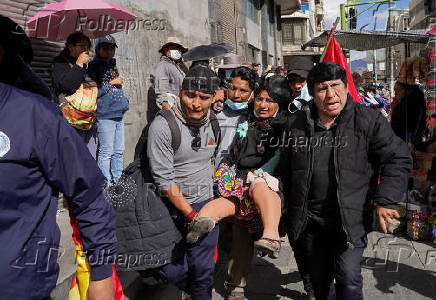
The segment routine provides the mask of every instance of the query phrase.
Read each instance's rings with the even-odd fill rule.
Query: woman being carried
[[[247,122],[240,124],[229,154],[222,160],[215,175],[221,197],[210,202],[201,209],[193,221],[189,224],[188,233],[186,239],[188,243],[194,243],[206,233],[211,231],[219,220],[234,215],[238,220],[253,214],[254,207],[260,215],[262,225],[255,222],[248,222],[249,226],[257,227],[262,234],[261,238],[255,242],[255,247],[259,250],[273,258],[277,258],[281,247],[279,237],[278,229],[281,213],[281,200],[278,194],[279,188],[279,180],[270,175],[274,170],[279,160],[279,141],[281,134],[280,120],[284,118],[279,115],[279,107],[288,105],[290,94],[288,82],[284,77],[275,75],[263,81],[255,92],[254,109],[250,114]]]

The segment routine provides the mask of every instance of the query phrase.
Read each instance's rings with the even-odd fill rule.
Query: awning
[[[428,34],[423,30],[417,30],[404,32],[370,31],[343,31],[337,30],[335,33],[335,37],[343,49],[347,49],[361,51],[372,50],[391,47],[405,42],[426,44],[429,39]],[[329,31],[324,31],[321,35],[302,45],[302,49],[309,47],[324,47],[326,44]]]

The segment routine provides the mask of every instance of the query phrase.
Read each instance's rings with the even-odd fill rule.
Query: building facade
[[[300,4],[299,0],[209,0],[210,7],[214,8],[209,10],[212,14],[211,18],[215,24],[212,29],[212,42],[225,42],[233,45],[235,49],[235,53],[242,57],[243,60],[251,63],[255,62],[264,65],[278,65],[283,66],[282,47],[282,29],[280,16],[282,8],[290,9],[294,9],[298,8]]]
[[[299,6],[299,0],[157,0],[152,1],[128,0],[109,0],[134,13],[138,17],[128,30],[114,34],[118,44],[116,56],[118,68],[124,80],[123,89],[130,102],[130,109],[125,115],[125,166],[133,160],[135,146],[143,128],[156,112],[154,89],[155,78],[153,74],[160,57],[158,50],[170,36],[178,37],[187,48],[214,42],[225,42],[233,45],[235,53],[241,56],[244,61],[256,62],[266,65],[283,65],[282,50],[282,40],[280,12],[282,8],[291,9]],[[27,20],[48,3],[57,2],[53,0],[0,0],[1,14],[10,17],[24,28]],[[63,49],[63,43],[48,42],[43,39],[32,39],[35,55],[32,66],[43,79],[50,83],[52,59]]]
[[[411,0],[409,4],[409,12],[410,26],[410,30],[429,30],[436,26],[436,0]],[[413,44],[410,47],[410,57],[420,56],[421,50],[425,49],[425,45]]]
[[[398,75],[402,64],[406,59],[406,58],[410,57],[410,44],[408,43],[396,45],[392,47],[393,53],[393,72],[395,79]],[[393,20],[393,31],[400,32],[406,32],[410,30],[410,23],[409,10],[407,7],[406,9],[396,10],[392,10]],[[388,67],[390,63],[388,52],[385,53],[387,58],[386,63]]]
[[[363,75],[365,83],[371,83],[378,84],[382,82],[387,82],[387,75],[386,54],[386,49],[379,49],[375,50],[366,50],[367,71]]]
[[[244,0],[244,14],[246,34],[245,52],[244,50],[239,53],[246,61],[259,63],[263,65],[282,65],[281,44],[281,27],[279,15],[280,7],[275,1],[269,0],[265,1],[257,0]]]
[[[303,51],[301,45],[322,33],[324,29],[323,23],[324,15],[324,7],[323,0],[303,0],[301,3],[301,9],[295,10],[282,10],[281,14],[282,22],[281,26],[282,30],[282,41],[283,45],[282,50],[285,68],[294,59],[301,56],[308,56],[312,57],[314,61],[319,61],[322,51],[318,48],[308,48]]]

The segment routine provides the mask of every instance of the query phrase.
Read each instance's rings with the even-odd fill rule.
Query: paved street
[[[434,244],[413,242],[404,237],[396,237],[375,232],[369,235],[369,245],[365,251],[362,272],[364,280],[364,293],[365,299],[395,300],[424,299],[436,299],[436,248]],[[289,244],[284,244],[280,257],[276,260],[256,257],[253,262],[249,276],[246,297],[250,300],[297,299],[304,299],[303,286]],[[136,284],[136,288],[131,287],[126,293],[130,300],[140,300],[144,299],[151,300],[169,300],[180,299],[180,293],[176,288],[164,285],[152,287],[142,286]],[[216,272],[216,281],[212,299],[223,299],[222,285],[225,277],[225,262],[226,258],[222,255],[217,265]],[[130,280],[134,280],[135,275],[130,274]],[[126,274],[120,276],[125,280]],[[141,281],[136,277],[137,283]]]

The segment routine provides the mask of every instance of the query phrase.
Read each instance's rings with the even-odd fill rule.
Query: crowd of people
[[[391,126],[383,112],[354,102],[348,93],[346,71],[340,65],[328,62],[314,64],[309,58],[296,58],[286,71],[282,68],[259,76],[257,64],[245,63],[235,54],[227,55],[218,72],[205,61],[194,62],[188,69],[181,56],[187,49],[175,38],[171,38],[158,50],[161,57],[156,69],[156,106],[172,114],[180,131],[180,144],[175,150],[171,126],[160,113],[149,124],[146,151],[153,182],[168,205],[176,212],[174,221],[183,238],[183,254],[159,269],[159,274],[195,300],[211,299],[214,284],[215,250],[218,244],[220,223],[231,224],[231,240],[225,285],[227,300],[243,299],[249,267],[255,253],[277,259],[281,250],[280,221],[292,247],[308,299],[363,299],[361,262],[375,214],[381,229],[386,233],[386,224],[399,217],[394,207],[405,191],[412,163],[407,143],[410,135],[416,135],[419,119],[404,129],[399,120],[408,108],[407,100],[415,95],[397,82]],[[52,83],[58,106],[49,101],[45,82],[32,80],[27,85],[20,74],[30,74],[31,46],[25,34],[16,37],[17,24],[1,16],[0,58],[0,170],[4,175],[0,181],[0,242],[11,246],[0,249],[0,290],[10,299],[47,299],[55,285],[58,272],[56,257],[49,256],[50,249],[59,243],[59,233],[55,221],[57,192],[62,192],[68,201],[72,215],[77,218],[86,256],[103,256],[92,265],[88,299],[108,300],[113,298],[112,265],[116,250],[115,213],[107,194],[107,186],[116,185],[122,174],[124,143],[123,116],[130,104],[123,92],[123,80],[117,69],[115,57],[117,43],[111,35],[96,40],[94,60],[90,58],[91,40],[79,31],[68,36],[64,50],[53,60]],[[48,265],[26,265],[35,251],[49,258]],[[20,61],[23,68],[11,67],[11,61]]]

